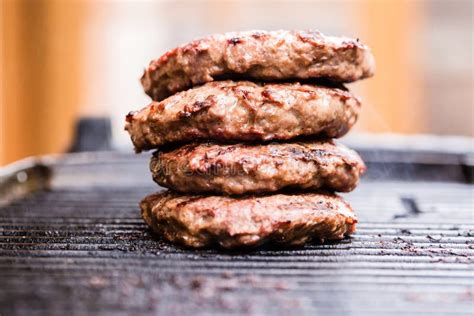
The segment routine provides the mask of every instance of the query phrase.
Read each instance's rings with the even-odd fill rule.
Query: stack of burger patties
[[[154,101],[142,110],[128,114],[126,126],[137,152],[155,150],[150,165],[153,179],[168,190],[147,196],[140,204],[144,220],[161,237],[173,243],[195,248],[213,246],[228,248],[254,247],[269,244],[284,246],[297,246],[312,241],[338,240],[354,232],[357,219],[348,203],[333,192],[348,192],[355,188],[366,167],[358,154],[333,140],[346,134],[356,122],[361,104],[342,84],[373,76],[375,67],[373,56],[368,48],[357,40],[325,36],[317,31],[251,31],[210,36],[173,49],[150,63],[142,78],[143,88]]]

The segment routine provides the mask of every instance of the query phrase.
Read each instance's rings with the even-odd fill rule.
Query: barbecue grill
[[[246,252],[182,249],[162,241],[149,230],[140,217],[137,201],[157,189],[148,172],[148,156],[113,152],[78,153],[23,161],[3,169],[0,180],[0,315],[63,315],[71,311],[75,314],[206,314],[263,314],[398,315],[473,315],[474,306],[473,155],[465,150],[445,152],[438,150],[406,150],[357,144],[352,146],[359,150],[369,169],[359,188],[345,196],[355,209],[360,221],[355,235],[340,242],[324,244],[313,244],[297,249],[262,249]]]

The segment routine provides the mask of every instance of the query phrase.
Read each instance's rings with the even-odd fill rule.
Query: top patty
[[[325,78],[337,82],[350,82],[369,77],[374,74],[375,66],[374,58],[368,47],[364,45],[357,40],[325,36],[317,31],[248,31],[215,35],[196,40],[167,52],[159,58],[152,61],[142,77],[141,81],[146,93],[156,100],[161,100],[175,93],[203,83],[213,81],[220,78],[242,78],[264,80],[280,80]]]
[[[300,136],[318,135],[330,138],[336,138],[344,135],[355,124],[360,108],[360,101],[344,88],[331,88],[320,86],[296,83],[262,84],[245,81],[215,81],[174,95],[160,102],[154,102],[140,111],[128,114],[125,128],[130,134],[137,152],[155,148],[168,143],[193,141],[201,139],[212,139],[220,141],[267,141],[276,139],[285,140]]]

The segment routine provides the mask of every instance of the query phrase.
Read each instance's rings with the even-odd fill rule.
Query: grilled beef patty
[[[343,136],[355,124],[360,108],[360,101],[343,88],[330,88],[322,86],[294,83],[260,84],[244,81],[217,81],[176,94],[160,102],[154,102],[140,111],[128,114],[125,128],[130,134],[137,152],[152,149],[168,143],[195,141],[201,139],[212,139],[220,141],[250,141],[287,140],[298,136],[317,135],[332,138]]]
[[[273,192],[284,188],[305,189],[325,189],[331,191],[347,192],[353,190],[359,181],[359,177],[365,170],[365,165],[357,153],[344,146],[331,141],[303,141],[305,142],[274,143],[259,145],[240,144],[227,145],[212,143],[192,143],[171,151],[156,152],[151,160],[150,167],[155,181],[159,184],[177,191],[190,193],[211,192],[230,194],[239,194]]]
[[[281,31],[268,32],[264,31],[252,31],[220,34],[193,41],[169,51],[159,58],[152,61],[142,77],[141,81],[146,93],[155,100],[159,101],[177,92],[208,82],[225,78],[233,79],[240,78],[269,81],[273,80],[306,79],[323,78],[338,82],[350,82],[372,76],[375,69],[374,57],[368,48],[357,40],[326,36],[316,31]]]
[[[348,203],[338,196],[333,194],[317,193],[295,194],[281,194],[262,196],[243,196],[239,197],[192,195],[182,195],[167,191],[147,196],[140,204],[143,218],[152,229],[168,241],[189,247],[198,248],[217,245],[226,248],[256,247],[265,244],[276,244],[286,246],[298,246],[310,241],[338,240],[355,231],[357,220]]]

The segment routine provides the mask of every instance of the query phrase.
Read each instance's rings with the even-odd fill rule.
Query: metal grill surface
[[[113,154],[73,155],[53,163],[50,189],[36,191],[0,206],[0,315],[14,315],[114,314],[242,314],[421,315],[472,315],[474,294],[473,185],[456,181],[410,181],[365,179],[354,192],[344,195],[352,204],[360,219],[357,232],[352,238],[324,245],[314,244],[298,249],[264,249],[248,252],[196,251],[174,247],[153,236],[140,217],[137,203],[141,198],[158,189],[150,180],[147,158]],[[16,174],[17,179],[24,181],[24,176]]]

